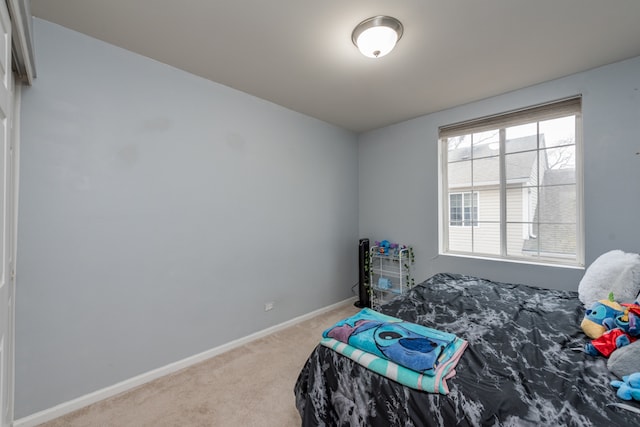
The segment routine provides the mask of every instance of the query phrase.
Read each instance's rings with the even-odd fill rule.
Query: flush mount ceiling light
[[[372,58],[378,58],[386,55],[394,48],[398,40],[402,37],[403,31],[403,27],[400,21],[392,17],[386,16],[374,16],[363,21],[356,26],[352,34],[352,41],[358,48],[363,55]]]

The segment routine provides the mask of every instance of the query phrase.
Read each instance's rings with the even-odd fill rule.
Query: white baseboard
[[[353,297],[348,299],[314,311],[292,319],[203,352],[128,379],[121,382],[49,408],[14,421],[13,427],[33,427],[105,399],[116,395],[200,362],[281,330],[342,306],[354,303],[357,298]]]

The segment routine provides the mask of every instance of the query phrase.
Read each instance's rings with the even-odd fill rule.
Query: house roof
[[[473,146],[473,151],[471,147],[465,146],[448,151],[449,170],[448,183],[450,188],[471,186],[470,160],[472,153],[477,166],[473,168],[473,187],[499,185],[499,148],[497,144],[487,143]],[[508,155],[506,156],[507,184],[520,183],[530,181],[532,176],[535,172],[537,140],[535,134],[506,141],[506,148]],[[544,135],[541,139],[541,146],[544,146]]]

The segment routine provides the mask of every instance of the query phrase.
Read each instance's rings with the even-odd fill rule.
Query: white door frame
[[[14,206],[13,201],[13,173],[12,136],[11,127],[13,123],[12,116],[14,109],[13,102],[12,43],[12,30],[11,19],[6,2],[0,2],[0,207],[0,323],[0,427],[10,426],[13,421],[13,401],[14,397],[13,376],[14,333],[13,329],[14,313],[15,276],[13,266],[13,234],[14,230],[13,223]]]
[[[4,198],[0,215],[0,224],[2,228],[0,248],[2,266],[0,273],[0,427],[7,427],[13,425],[14,418],[15,352],[15,296],[17,239],[19,161],[21,81],[31,84],[35,76],[30,5],[29,0],[6,0],[0,2],[0,16],[3,28],[7,30],[3,44],[4,54],[2,60],[4,67],[0,76],[1,83],[0,98],[5,115],[1,119],[4,129],[0,146],[5,161],[0,166],[3,186],[0,190],[0,197]]]
[[[14,81],[13,90],[12,114],[10,122],[9,139],[9,157],[7,161],[9,172],[7,176],[8,182],[7,213],[8,225],[7,229],[9,233],[8,252],[9,259],[8,268],[8,283],[12,297],[9,313],[9,324],[7,337],[7,375],[6,380],[8,392],[7,401],[6,416],[11,426],[14,420],[15,374],[15,312],[16,300],[15,296],[16,282],[18,217],[19,171],[20,113],[22,83]]]

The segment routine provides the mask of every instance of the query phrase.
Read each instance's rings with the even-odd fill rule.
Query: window
[[[442,246],[441,253],[569,265],[583,265],[584,253],[583,249],[581,135],[581,97],[576,97],[529,108],[442,127],[439,131],[440,142],[442,195],[440,203],[443,221],[440,228]]]
[[[450,226],[463,226],[467,227],[472,225],[477,226],[478,216],[478,192],[469,192],[465,193],[450,193],[449,198],[449,208]]]

